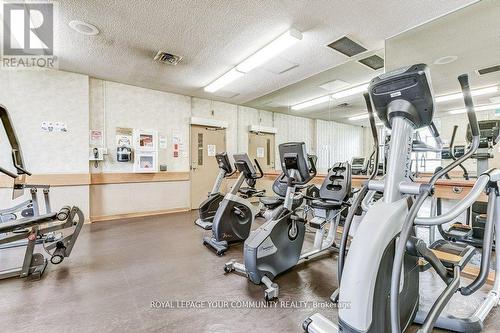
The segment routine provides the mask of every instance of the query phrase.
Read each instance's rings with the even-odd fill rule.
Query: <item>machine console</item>
[[[215,155],[218,165],[219,168],[225,171],[226,174],[229,174],[233,172],[233,170],[227,154],[226,152],[222,152]]]

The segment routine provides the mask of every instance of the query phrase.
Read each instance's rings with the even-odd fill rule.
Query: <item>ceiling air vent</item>
[[[182,60],[181,56],[174,55],[163,51],[158,51],[158,52],[154,58],[155,61],[166,64],[171,65],[176,65]]]
[[[483,75],[495,72],[500,71],[500,65],[495,65],[497,66],[492,66],[487,68],[479,69],[477,71],[479,75]]]
[[[373,69],[373,70],[377,70],[384,67],[384,59],[377,55],[373,55],[371,56],[357,61],[364,65]]]
[[[357,43],[345,36],[327,45],[331,48],[349,57],[351,57],[368,50],[358,43]]]

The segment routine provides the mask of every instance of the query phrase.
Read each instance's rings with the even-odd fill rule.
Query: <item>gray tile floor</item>
[[[179,332],[301,332],[301,323],[307,316],[319,311],[308,302],[308,307],[246,308],[244,301],[262,301],[263,289],[234,274],[224,275],[222,268],[225,261],[234,258],[242,260],[242,245],[233,246],[224,257],[219,257],[200,244],[204,231],[194,226],[195,212],[191,212],[158,217],[98,223],[85,226],[71,257],[58,266],[49,265],[41,281],[31,282],[19,279],[0,280],[0,327],[2,332],[116,332],[135,332],[146,331]],[[336,287],[336,256],[332,255],[306,263],[276,279],[281,289],[280,301],[306,301],[328,304],[327,299]],[[235,302],[231,308],[152,309],[152,301],[172,301],[176,300],[221,301]],[[422,275],[425,298],[434,299],[430,293],[440,289],[442,285],[428,272]],[[23,255],[17,250],[0,251],[0,267],[12,267]],[[485,332],[500,332],[500,311],[496,311],[488,321]],[[469,300],[459,300],[452,310],[468,311],[474,303]],[[337,319],[336,309],[318,310],[332,319]]]

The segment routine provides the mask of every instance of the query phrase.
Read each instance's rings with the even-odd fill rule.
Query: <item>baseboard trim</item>
[[[99,216],[94,216],[90,218],[90,222],[92,223],[96,222],[113,221],[125,219],[129,219],[145,217],[165,215],[170,214],[182,212],[186,212],[192,209],[188,207],[183,207],[181,208],[177,208],[162,210],[145,212],[141,212],[129,213],[109,215]]]

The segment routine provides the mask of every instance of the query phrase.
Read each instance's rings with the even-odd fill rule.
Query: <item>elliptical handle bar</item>
[[[439,179],[444,175],[448,173],[456,167],[461,164],[475,153],[479,146],[480,140],[480,135],[479,127],[474,108],[474,104],[472,98],[467,74],[463,74],[458,77],[458,80],[461,86],[464,97],[464,101],[466,108],[468,118],[471,129],[472,137],[472,142],[468,150],[459,158],[455,160],[451,163],[438,172],[434,174],[429,183],[429,185],[434,186],[435,182]]]
[[[454,152],[454,145],[456,134],[458,129],[458,125],[454,125],[452,134],[449,146],[451,159],[452,158],[455,162],[456,158]],[[469,180],[469,177],[467,169],[461,164],[459,164],[459,166],[463,171],[463,176],[465,180]]]
[[[436,143],[436,150],[441,151],[443,146],[443,143],[438,130],[434,122],[430,122],[432,123],[428,126],[431,133]]]
[[[462,92],[464,97],[464,101],[469,122],[471,128],[471,132],[473,137],[475,136],[479,137],[480,131],[474,108],[469,82],[469,78],[467,74],[463,74],[458,77],[458,80],[461,86]]]
[[[14,179],[15,179],[19,176],[18,175],[7,170],[1,167],[0,168],[0,172]]]
[[[362,205],[363,200],[368,192],[368,182],[374,179],[378,173],[379,149],[379,143],[378,134],[375,123],[374,114],[369,93],[364,93],[363,96],[365,100],[369,117],[370,125],[374,142],[374,165],[370,176],[359,191],[357,196],[348,212],[348,214],[345,221],[339,248],[338,263],[338,285],[340,286],[346,256],[348,237],[354,216],[358,207]]]
[[[369,94],[364,92],[363,97],[364,97],[367,108],[372,135],[374,142],[374,150],[371,154],[375,154],[374,159],[374,166],[371,174],[368,180],[372,180],[376,177],[378,170],[379,148],[379,143],[378,134],[375,123],[374,114]]]
[[[0,105],[0,119],[4,128],[11,147],[13,164],[17,171],[17,174],[20,175],[25,174],[30,176],[31,174],[30,172],[24,169],[24,165],[20,147],[18,139],[7,110],[5,106]],[[12,177],[12,176],[2,170],[3,174],[4,173]]]

